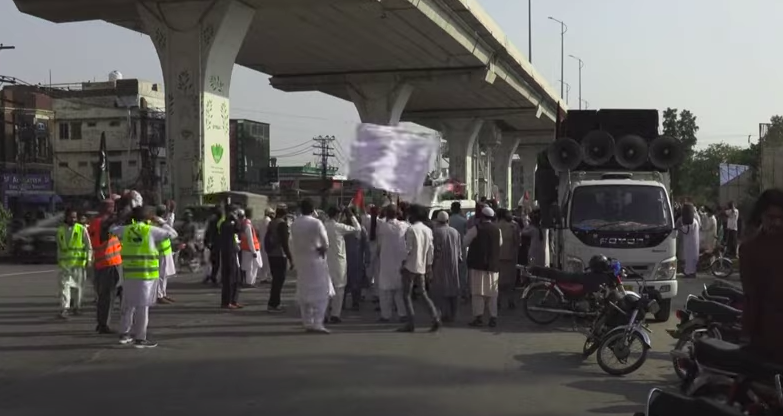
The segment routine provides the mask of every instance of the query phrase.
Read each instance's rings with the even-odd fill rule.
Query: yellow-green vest
[[[82,267],[86,267],[87,261],[87,249],[83,237],[85,231],[83,225],[77,223],[73,225],[71,233],[70,240],[66,239],[66,225],[61,225],[58,229],[57,233],[58,255],[58,265],[65,268]]]
[[[164,256],[169,255],[173,253],[172,247],[172,243],[170,239],[165,239],[158,244],[158,250],[161,256]]]
[[[151,237],[151,225],[144,223],[135,223],[125,227],[122,238],[123,274],[124,279],[139,280],[154,280],[159,278],[159,251],[151,247],[150,241]]]

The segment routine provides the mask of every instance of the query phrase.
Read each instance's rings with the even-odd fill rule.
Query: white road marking
[[[57,271],[56,269],[52,269],[48,270],[31,271],[27,272],[20,272],[14,273],[0,274],[0,277],[6,277],[21,276],[25,275],[42,274],[49,273]]]

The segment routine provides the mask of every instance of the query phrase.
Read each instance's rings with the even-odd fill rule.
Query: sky
[[[693,111],[700,127],[699,146],[722,142],[746,146],[749,137],[757,141],[758,125],[783,110],[783,72],[783,54],[779,53],[783,30],[778,18],[783,14],[783,2],[768,0],[660,0],[652,3],[635,0],[532,0],[533,66],[559,92],[560,66],[560,25],[548,19],[549,15],[565,22],[569,29],[565,36],[565,81],[571,85],[570,107],[578,107],[578,62],[567,57],[571,53],[586,62],[582,74],[582,96],[592,108],[675,108]],[[0,75],[14,76],[31,83],[48,83],[50,70],[54,84],[106,79],[111,70],[118,70],[127,78],[163,81],[158,59],[149,37],[102,22],[55,24],[20,13],[11,0],[0,0],[0,43],[17,46],[15,50],[0,52]],[[314,159],[310,154],[290,148],[319,135],[335,135],[340,143],[338,152],[347,157],[359,118],[353,104],[319,93],[286,93],[272,89],[265,74],[235,65],[231,88],[231,116],[271,123],[271,155],[280,157],[278,165],[300,165]],[[528,6],[526,0],[479,0],[524,56],[528,54]]]

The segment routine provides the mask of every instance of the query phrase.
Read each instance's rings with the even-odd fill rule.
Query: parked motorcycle
[[[541,325],[547,325],[552,323],[562,316],[570,316],[582,318],[593,318],[598,316],[598,310],[603,304],[602,288],[606,285],[619,285],[618,277],[610,271],[601,273],[590,271],[582,273],[572,273],[546,267],[531,266],[525,269],[530,281],[529,285],[525,288],[522,296],[523,308],[526,315],[531,321]]]
[[[617,327],[604,334],[596,353],[599,367],[608,374],[618,376],[630,374],[640,368],[646,360],[651,346],[651,341],[648,333],[650,331],[646,324],[646,314],[655,314],[661,309],[658,302],[662,299],[659,292],[649,289],[640,294],[627,293],[617,305],[628,316],[626,325]],[[640,343],[642,350],[639,357],[634,360],[629,360],[631,353],[631,347],[636,343]],[[614,368],[609,365],[609,357],[613,357],[625,367]],[[646,287],[645,281],[642,279],[642,287]]]
[[[702,271],[710,271],[713,276],[720,278],[725,278],[729,276],[733,273],[733,263],[731,259],[725,256],[725,250],[722,246],[717,244],[712,252],[706,251],[700,253],[697,265],[697,270]]]
[[[644,413],[638,412],[632,416],[741,416],[745,414],[740,410],[721,403],[703,398],[695,398],[668,391],[664,391],[656,388],[651,391],[648,397],[646,408]]]
[[[713,338],[699,338],[694,343],[692,365],[688,368],[687,375],[682,387],[684,393],[693,397],[704,397],[719,401],[730,406],[739,406],[746,414],[755,415],[782,414],[783,410],[783,392],[780,375],[783,374],[783,366],[763,361],[754,353],[739,345]]]
[[[742,311],[725,304],[731,302],[728,297],[723,297],[725,303],[689,295],[684,310],[676,310],[676,316],[679,321],[675,329],[667,329],[667,333],[677,341],[674,348],[671,352],[673,366],[676,374],[681,379],[685,379],[687,369],[690,365],[691,351],[696,338],[707,337],[732,341],[738,341],[741,331],[741,317]],[[706,286],[703,293],[707,295],[711,288]]]
[[[723,303],[739,310],[743,309],[745,297],[743,291],[737,288],[717,283],[714,283],[709,286],[705,285],[701,295],[704,299]]]
[[[597,316],[588,327],[586,334],[586,338],[583,348],[583,357],[586,358],[593,354],[599,347],[601,341],[607,332],[617,327],[624,326],[627,322],[630,311],[624,310],[623,307],[631,303],[625,301],[625,296],[640,297],[637,293],[625,290],[621,283],[628,278],[629,274],[628,270],[624,268],[616,261],[616,266],[618,270],[616,284],[606,285],[603,298],[603,304],[599,306]],[[629,273],[632,276],[636,273]]]

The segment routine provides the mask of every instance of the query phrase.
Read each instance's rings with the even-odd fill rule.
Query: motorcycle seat
[[[651,399],[648,403],[648,412],[645,416],[733,416],[739,416],[744,414],[741,411],[717,402],[704,399],[685,396],[681,394],[665,391],[658,391]]]
[[[686,303],[686,309],[691,312],[699,314],[712,316],[715,320],[722,321],[728,321],[737,320],[743,312],[725,304],[714,301],[695,298],[690,298]]]
[[[744,293],[740,290],[732,287],[724,286],[712,285],[707,287],[706,291],[708,296],[715,297],[720,297],[727,298],[733,302],[740,301],[744,299]]]
[[[566,272],[555,268],[536,266],[530,266],[527,270],[531,275],[566,283],[582,283],[585,279],[585,273],[580,273]]]
[[[776,364],[764,361],[758,357],[758,355],[738,345],[717,339],[713,338],[699,338],[694,344],[694,357],[698,363],[705,366],[751,377],[760,381],[770,381],[778,374],[783,374],[783,366]]]

